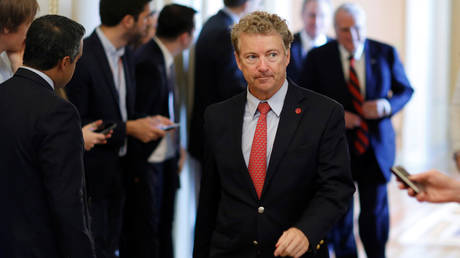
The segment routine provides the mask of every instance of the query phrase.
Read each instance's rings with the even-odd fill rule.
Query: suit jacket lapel
[[[134,113],[134,105],[135,93],[136,87],[135,89],[135,84],[131,84],[134,80],[134,78],[131,78],[132,74],[131,70],[132,68],[127,65],[129,63],[127,53],[126,54],[127,50],[125,53],[122,57],[123,70],[125,75],[126,95],[126,106],[128,119],[130,119],[132,114]],[[118,98],[118,94],[115,89],[115,93],[117,93],[117,100]]]
[[[375,78],[374,80],[373,75],[374,74],[373,70],[376,66],[375,67],[376,61],[373,52],[368,40],[367,41],[366,39],[364,48],[365,60],[365,68],[366,94],[365,99],[367,100],[376,98],[375,94],[376,95],[379,90],[375,87],[379,86],[375,83]]]
[[[277,168],[283,157],[286,153],[300,121],[306,111],[304,106],[299,103],[303,100],[304,96],[295,88],[291,82],[289,82],[288,88],[280,118],[277,131],[274,142],[264,185],[264,191],[269,184],[272,177],[277,172]]]
[[[230,148],[230,153],[235,153],[236,156],[232,156],[237,164],[235,166],[241,175],[240,175],[252,197],[257,201],[258,197],[251,178],[246,164],[244,158],[242,151],[242,131],[245,112],[246,100],[247,94],[245,90],[244,92],[240,94],[234,98],[235,102],[232,108],[227,121],[232,121],[229,125],[231,134],[229,139],[235,139],[230,142],[230,146],[227,147]]]
[[[98,60],[99,64],[99,66],[102,70],[102,73],[108,83],[106,84],[109,88],[108,90],[110,91],[113,98],[118,107],[120,117],[121,119],[121,114],[119,106],[119,96],[115,86],[115,83],[113,77],[113,73],[103,46],[95,30],[90,37],[91,41],[93,41],[93,45],[94,53],[96,57],[95,60]],[[125,65],[124,68],[126,69]]]

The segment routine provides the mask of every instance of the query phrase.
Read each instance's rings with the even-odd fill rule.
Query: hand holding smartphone
[[[162,130],[167,131],[180,127],[180,124],[178,123],[174,123],[170,125],[159,125],[158,128]]]
[[[410,180],[409,177],[410,175],[404,167],[400,166],[395,166],[391,168],[391,172],[402,182],[408,187],[414,190],[417,194],[421,192],[422,190],[422,186],[419,184]]]
[[[108,134],[109,132],[117,127],[117,124],[112,122],[108,123],[105,123],[99,127],[99,128],[94,131],[94,132],[104,134]]]

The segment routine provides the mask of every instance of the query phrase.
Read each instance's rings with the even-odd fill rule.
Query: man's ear
[[[133,16],[131,15],[125,15],[121,21],[121,25],[122,23],[125,27],[130,28],[135,24],[135,20]]]
[[[64,57],[58,61],[58,66],[59,70],[64,70],[67,66],[71,64],[71,60],[69,56],[66,56]]]
[[[188,32],[183,32],[183,33],[179,35],[179,38],[182,45],[186,45],[188,43],[188,39],[193,36]]]

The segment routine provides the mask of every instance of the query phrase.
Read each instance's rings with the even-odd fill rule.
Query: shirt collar
[[[22,66],[20,67],[31,71],[37,74],[47,82],[53,89],[53,90],[55,89],[53,80],[47,75],[41,71],[38,70],[27,66]]]
[[[265,101],[260,100],[250,93],[249,88],[248,86],[247,91],[247,104],[249,113],[255,115],[257,110],[258,104],[261,102],[268,102],[272,111],[274,112],[277,117],[279,117],[283,107],[284,102],[287,92],[288,88],[288,84],[287,80],[285,80],[281,88],[269,99]]]
[[[356,60],[360,60],[362,56],[364,49],[364,44],[359,45],[354,54],[353,53],[353,58]],[[339,43],[339,48],[342,58],[342,60],[348,60],[349,56],[350,58],[350,53],[340,44]]]
[[[125,47],[120,47],[122,48],[116,49],[115,47],[105,35],[99,26],[97,29],[96,27],[96,32],[100,39],[103,46],[105,50],[108,55],[113,56],[120,57],[124,55],[125,51]]]
[[[160,49],[162,52],[164,59],[166,67],[167,68],[168,68],[173,64],[174,60],[174,58],[170,52],[162,42],[155,36],[154,35],[153,39],[158,45]]]
[[[300,36],[303,44],[304,46],[307,41],[310,47],[318,47],[324,45],[326,42],[327,44],[327,39],[326,35],[323,34],[319,35],[314,39],[312,39],[304,29],[302,31],[301,29]]]
[[[233,21],[234,24],[238,23],[240,19],[240,16],[232,12],[229,8],[225,7],[221,10],[224,12],[228,15],[230,16]]]

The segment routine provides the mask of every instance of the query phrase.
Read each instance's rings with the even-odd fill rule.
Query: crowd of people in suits
[[[387,187],[395,157],[395,133],[390,119],[410,100],[413,91],[397,53],[393,46],[366,38],[366,15],[358,4],[344,3],[334,11],[329,0],[304,0],[301,12],[304,28],[294,35],[290,32],[285,20],[277,15],[261,11],[249,12],[249,0],[224,0],[224,7],[204,24],[195,45],[194,103],[189,136],[188,151],[201,165],[201,185],[195,233],[194,257],[328,257],[330,249],[338,257],[358,257],[354,236],[353,197],[356,188],[360,200],[359,233],[368,257],[384,257],[389,231],[389,213]],[[78,23],[59,15],[48,15],[34,19],[39,6],[35,0],[1,0],[0,5],[0,104],[0,133],[5,139],[0,150],[0,178],[6,210],[1,216],[6,223],[0,226],[0,257],[81,257],[174,258],[172,231],[175,199],[186,151],[180,141],[178,99],[174,58],[192,45],[195,26],[193,8],[177,4],[165,5],[159,13],[151,10],[150,0],[99,0],[101,24],[84,40],[85,29]],[[409,194],[423,201],[458,201],[458,184],[430,171],[431,181],[424,177],[412,178],[427,185],[425,194],[417,195],[409,189]],[[440,184],[448,186],[450,195],[437,199]],[[332,20],[336,39],[325,35]]]

